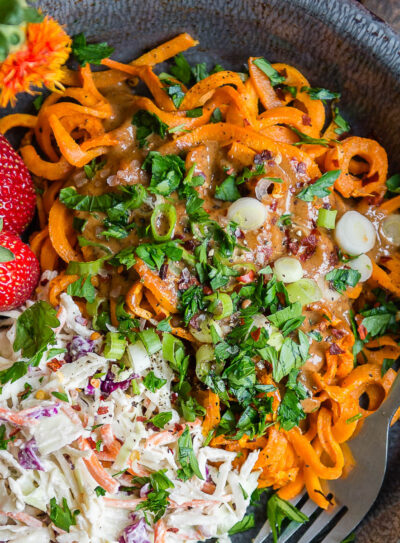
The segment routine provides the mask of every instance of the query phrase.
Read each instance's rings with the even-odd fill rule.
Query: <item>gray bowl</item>
[[[186,53],[189,61],[207,61],[210,65],[218,62],[227,68],[240,69],[249,56],[264,56],[270,60],[289,63],[299,68],[314,86],[322,86],[342,93],[341,109],[357,134],[375,138],[388,150],[392,170],[400,169],[400,52],[400,39],[392,29],[353,0],[121,0],[38,0],[40,7],[66,25],[71,35],[83,31],[88,38],[97,41],[107,41],[117,49],[113,58],[124,61],[131,60],[144,51],[186,30],[200,40],[200,46]],[[398,543],[400,536],[400,433],[394,429],[391,436],[391,448],[389,468],[383,489],[375,505],[357,532],[357,543]],[[235,543],[249,543],[258,530],[234,536]],[[265,507],[261,506],[256,509],[257,530],[265,519]],[[31,110],[30,101],[19,101],[18,110]]]

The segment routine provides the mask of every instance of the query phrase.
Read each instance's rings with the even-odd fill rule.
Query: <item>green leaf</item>
[[[383,361],[381,371],[382,378],[388,370],[393,367],[395,361],[396,360],[392,359],[385,358]]]
[[[216,107],[212,114],[210,120],[211,123],[218,123],[222,121],[222,114],[220,109]]]
[[[14,351],[16,352],[22,349],[22,355],[27,358],[31,358],[39,351],[50,345],[55,343],[55,336],[53,328],[57,328],[60,324],[56,314],[56,310],[47,302],[40,300],[27,309],[18,317],[16,327],[16,337],[13,346]]]
[[[331,283],[334,289],[341,293],[345,292],[348,286],[353,287],[358,283],[361,277],[361,273],[356,270],[344,268],[338,268],[340,269],[335,269],[328,273],[324,278]]]
[[[4,370],[0,371],[0,383],[3,385],[8,382],[12,383],[24,376],[28,370],[28,365],[24,362],[18,361],[20,362],[16,362],[11,366]]]
[[[62,506],[58,505],[54,496],[50,501],[50,511],[49,516],[51,520],[56,526],[69,533],[71,525],[76,525],[76,518],[77,513],[76,511],[72,512],[69,508],[66,498],[62,498]]]
[[[85,277],[79,277],[75,282],[68,285],[67,290],[67,294],[78,297],[86,299],[90,303],[94,302],[96,295],[96,290],[92,284],[90,274]]]
[[[236,184],[236,180],[234,176],[230,175],[218,186],[216,187],[215,194],[215,198],[225,201],[233,202],[240,198],[241,196]]]
[[[170,85],[169,86],[164,88],[167,94],[171,97],[172,101],[176,108],[179,108],[185,96],[185,94],[182,89],[182,88],[179,84],[175,84],[169,80],[165,80],[165,82]]]
[[[291,304],[285,308],[274,313],[268,316],[268,320],[274,325],[279,328],[281,328],[286,324],[288,320],[302,316],[302,306],[300,302],[296,302]]]
[[[37,112],[38,111],[39,111],[44,100],[44,94],[39,94],[32,102]]]
[[[255,60],[253,60],[253,64],[257,66],[270,80],[272,86],[274,87],[281,84],[285,82],[285,77],[280,75],[265,58],[262,57]]]
[[[6,263],[14,260],[16,258],[15,257],[14,253],[10,250],[4,247],[0,246],[0,263]]]
[[[98,497],[107,495],[105,489],[100,486],[98,486],[94,489],[97,496]]]
[[[132,124],[137,127],[136,133],[136,137],[139,143],[139,147],[143,147],[147,142],[147,138],[153,133],[157,134],[163,138],[165,138],[168,129],[168,125],[161,120],[156,114],[149,112],[145,110],[140,110],[135,113],[132,120]]]
[[[86,38],[83,33],[81,33],[73,37],[72,49],[72,53],[81,66],[85,66],[88,61],[91,64],[101,64],[101,60],[110,56],[114,52],[114,48],[109,46],[106,42],[95,44],[87,44]]]
[[[400,193],[400,173],[397,173],[392,176],[386,181],[386,185],[389,191],[395,193]]]
[[[203,112],[203,108],[202,107],[199,107],[189,110],[186,111],[186,116],[190,118],[197,118],[202,116]]]
[[[150,371],[145,377],[143,380],[143,383],[147,389],[154,393],[155,391],[159,389],[167,383],[167,380],[165,379],[160,378],[156,377],[153,371]]]
[[[360,312],[363,317],[362,324],[366,329],[371,338],[382,336],[388,331],[393,331],[396,324],[396,312],[393,312],[392,308],[384,305],[379,306],[368,310],[364,310]]]
[[[58,391],[54,391],[50,393],[58,399],[64,402],[69,403],[69,399],[67,395],[68,394],[57,392]]]
[[[267,516],[272,532],[273,538],[273,542],[277,543],[279,534],[280,534],[282,521],[285,519],[301,524],[308,521],[309,518],[287,501],[282,499],[275,493],[268,501],[267,506]]]
[[[152,150],[147,156],[141,168],[151,171],[150,191],[163,196],[169,196],[173,191],[177,190],[185,175],[185,163],[178,155],[162,155],[158,152]]]
[[[192,73],[194,78],[196,82],[197,83],[202,80],[209,76],[210,74],[208,73],[206,63],[202,62],[204,63],[199,63],[195,65],[192,69]],[[216,70],[219,71],[221,70]]]
[[[136,255],[140,258],[153,270],[160,270],[161,267],[166,257],[174,261],[179,261],[182,257],[183,251],[179,246],[177,241],[169,241],[169,242],[149,244],[151,243],[143,244],[135,248]]]
[[[155,426],[161,429],[163,429],[166,424],[172,419],[172,412],[162,412],[149,419],[148,423],[149,422],[151,423]]]
[[[128,246],[123,249],[114,255],[113,258],[108,261],[111,265],[115,266],[124,265],[128,270],[135,264],[136,260],[134,254],[136,248]]]
[[[347,121],[343,118],[339,111],[338,107],[334,107],[336,108],[333,108],[333,118],[335,125],[336,123],[337,128],[334,129],[334,132],[339,135],[342,135],[351,131],[351,127]]]
[[[228,532],[229,535],[233,535],[247,530],[253,528],[255,525],[254,514],[249,514],[251,515],[246,515],[242,520],[238,522],[233,526],[231,528]]]
[[[191,437],[188,426],[187,425],[184,431],[178,440],[178,460],[180,464],[182,469],[178,470],[177,474],[179,478],[185,481],[189,479],[195,474],[199,479],[203,479],[193,448],[192,438]]]
[[[280,216],[277,222],[277,226],[280,227],[287,226],[292,226],[291,213],[287,213]]]
[[[180,297],[179,301],[180,305],[180,309],[183,313],[184,322],[187,325],[193,316],[201,310],[205,309],[206,303],[204,299],[204,295],[202,287],[195,285],[193,285],[186,290],[180,293]]]
[[[294,126],[288,125],[288,127],[301,139],[299,140],[301,141],[291,144],[296,146],[304,144],[313,144],[320,145],[326,147],[330,146],[329,145],[329,140],[325,139],[320,139],[311,137],[295,128]]]
[[[174,65],[170,69],[171,74],[177,79],[186,85],[190,83],[192,75],[192,69],[190,65],[187,60],[182,53],[180,53],[174,57]]]
[[[75,188],[71,187],[67,187],[60,190],[60,200],[66,207],[80,211],[87,211],[92,212],[97,211],[101,211],[105,212],[116,205],[120,202],[120,197],[115,193],[108,193],[98,196],[82,195],[77,192]]]
[[[341,95],[340,93],[331,91],[323,88],[316,88],[306,87],[306,86],[301,88],[301,92],[305,92],[309,95],[311,99],[316,100],[321,100],[323,101],[328,100],[339,99]]]
[[[7,450],[8,443],[11,441],[13,440],[11,439],[7,439],[6,436],[6,427],[3,423],[0,427],[0,450]]]
[[[333,185],[340,175],[342,170],[333,170],[327,172],[320,177],[316,182],[310,185],[301,191],[297,194],[297,198],[307,202],[312,202],[316,198],[323,198],[330,195],[332,191],[328,190]]]
[[[103,168],[106,163],[105,161],[98,162],[94,159],[88,164],[84,165],[84,171],[86,175],[86,176],[89,180],[93,179],[96,173]]]

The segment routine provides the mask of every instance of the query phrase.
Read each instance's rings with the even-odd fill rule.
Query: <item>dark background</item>
[[[399,34],[400,32],[400,0],[359,0],[362,4],[391,25]]]

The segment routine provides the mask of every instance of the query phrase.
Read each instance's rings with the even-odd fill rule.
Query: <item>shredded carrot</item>
[[[67,263],[73,260],[80,260],[80,256],[72,247],[68,238],[73,233],[72,220],[69,213],[69,210],[57,199],[51,208],[49,215],[49,234],[52,245],[59,256]]]

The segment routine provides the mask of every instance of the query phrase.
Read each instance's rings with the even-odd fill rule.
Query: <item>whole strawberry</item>
[[[38,281],[40,273],[40,268],[39,263],[35,255],[27,245],[21,241],[19,237],[12,233],[3,231],[0,234],[0,311],[6,311],[20,306],[29,298]]]
[[[18,234],[22,233],[33,217],[36,203],[36,198],[33,183],[30,174],[21,158],[14,150],[5,138],[0,133],[0,215],[3,219],[4,229]]]

